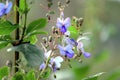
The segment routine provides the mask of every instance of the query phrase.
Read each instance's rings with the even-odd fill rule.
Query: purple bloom
[[[77,50],[82,52],[83,55],[87,58],[88,58],[92,55],[89,53],[84,51],[83,44],[82,42],[78,42],[77,49]]]
[[[74,56],[74,51],[72,50],[73,46],[69,44],[70,45],[68,45],[64,47],[63,47],[60,45],[58,45],[59,51],[60,49],[60,54],[64,56],[68,56],[66,57],[71,58]]]
[[[12,7],[12,2],[8,2],[8,0],[6,0],[6,4],[2,3],[0,3],[0,17],[2,17],[4,15],[9,13]]]
[[[60,30],[63,34],[64,33],[66,32],[68,27],[71,25],[71,21],[69,17],[64,20],[63,18],[61,19],[62,18],[57,18],[57,22],[56,25]]]

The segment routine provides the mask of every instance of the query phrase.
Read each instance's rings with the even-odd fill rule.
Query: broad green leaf
[[[40,18],[40,19],[34,21],[29,24],[27,30],[26,29],[26,34],[33,32],[34,30],[38,30],[46,26],[47,22],[48,21],[44,18]]]
[[[24,77],[22,73],[18,72],[12,77],[12,80],[24,80]]]
[[[4,41],[0,42],[0,49],[4,48],[5,47],[10,43],[6,42],[2,42]]]
[[[37,80],[35,76],[35,74],[34,70],[32,70],[28,72],[25,77],[25,80]]]
[[[98,80],[98,77],[105,73],[106,72],[102,72],[97,74],[84,78],[84,79],[81,80]]]
[[[70,26],[68,29],[70,32],[70,37],[76,39],[77,39],[78,35],[79,37],[79,32],[74,26]]]
[[[47,32],[43,31],[34,31],[32,32],[25,36],[27,37],[24,38],[27,38],[34,35],[41,34],[47,34]]]
[[[8,76],[9,72],[9,68],[5,66],[1,68],[0,69],[0,80],[3,80],[1,79],[5,76]]]
[[[17,25],[13,25],[12,23],[8,21],[3,21],[5,22],[0,22],[0,35],[10,35],[11,32],[17,28],[19,27]]]
[[[28,66],[35,67],[40,65],[43,61],[44,56],[42,55],[44,54],[42,50],[36,46],[31,44],[25,43],[27,44],[22,44],[8,49],[8,51],[9,51],[13,50],[22,52],[24,56],[28,63]]]

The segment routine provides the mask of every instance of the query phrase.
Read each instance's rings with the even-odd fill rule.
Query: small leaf
[[[29,40],[31,44],[35,44],[38,40],[36,35],[32,35],[34,36],[30,36],[29,39]]]
[[[70,32],[70,37],[76,39],[77,39],[78,35],[79,37],[79,32],[74,26],[70,26],[68,29]]]
[[[32,22],[28,25],[28,27],[26,31],[26,34],[33,32],[34,30],[38,30],[46,26],[47,22],[48,21],[44,18],[43,18],[36,20]]]
[[[9,51],[13,50],[22,52],[24,56],[28,63],[28,66],[35,67],[40,65],[43,61],[44,55],[43,56],[43,51],[41,49],[34,45],[26,43],[27,44],[22,44],[8,49],[8,51]]]
[[[12,77],[12,80],[24,80],[24,77],[22,73],[18,72]]]
[[[24,1],[26,0],[20,0],[19,12],[23,14],[28,12],[29,11],[27,2]]]
[[[1,79],[5,76],[8,76],[9,72],[9,68],[5,66],[1,68],[0,69],[0,80],[3,80]]]
[[[13,25],[12,23],[8,21],[3,21],[5,22],[0,22],[0,35],[10,35],[11,32],[17,28],[19,27],[17,25]]]
[[[32,70],[28,72],[26,76],[25,80],[37,80],[35,76],[35,74],[34,70]]]
[[[83,79],[81,80],[98,80],[98,77],[105,73],[106,72],[103,72],[96,74]]]

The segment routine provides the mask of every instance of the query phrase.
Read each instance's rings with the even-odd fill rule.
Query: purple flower
[[[83,55],[87,58],[88,58],[92,55],[89,53],[84,51],[83,44],[82,42],[78,42],[77,49],[77,50],[82,52]]]
[[[4,15],[9,13],[12,7],[12,2],[8,2],[8,0],[6,0],[6,4],[2,3],[0,3],[0,17],[2,17]]]
[[[46,64],[44,62],[40,65],[39,70],[45,69],[44,68],[46,67]]]
[[[67,46],[63,47],[60,45],[58,45],[59,51],[60,49],[60,54],[64,56],[68,56],[66,57],[71,58],[74,56],[74,51],[72,50],[73,46],[69,44]]]
[[[68,30],[66,29],[71,25],[71,21],[69,17],[64,20],[63,18],[61,19],[62,18],[57,18],[57,21],[56,26],[60,29],[61,33],[65,34],[64,33]]]

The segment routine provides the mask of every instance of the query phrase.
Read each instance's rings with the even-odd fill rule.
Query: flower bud
[[[42,39],[45,44],[47,43],[47,39],[48,38],[44,37]]]
[[[49,42],[52,42],[52,36],[49,36]]]
[[[79,25],[82,26],[84,19],[83,18],[79,18]]]
[[[61,8],[62,4],[59,0],[58,5],[59,8],[60,6]]]
[[[70,2],[70,0],[66,0],[66,4],[69,4]]]
[[[55,29],[56,29],[53,25],[52,29],[52,33],[55,34]]]

